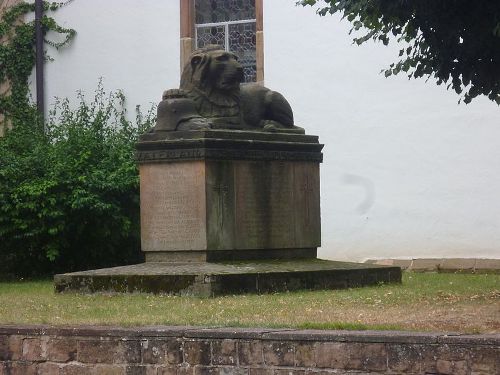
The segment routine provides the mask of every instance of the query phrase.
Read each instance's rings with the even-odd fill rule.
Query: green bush
[[[73,111],[68,100],[57,101],[43,130],[32,123],[19,123],[0,140],[0,275],[9,275],[34,277],[53,273],[116,265],[140,261],[139,204],[139,181],[137,169],[133,156],[135,143],[138,136],[152,125],[154,119],[151,110],[143,118],[138,107],[135,125],[125,118],[124,95],[120,92],[107,95],[100,84],[91,103],[79,92],[79,107]]]

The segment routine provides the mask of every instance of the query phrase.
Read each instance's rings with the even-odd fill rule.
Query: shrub
[[[138,107],[135,125],[127,120],[124,105],[125,98],[121,92],[106,94],[100,83],[94,98],[89,104],[82,93],[78,93],[79,107],[73,111],[68,100],[58,100],[51,111],[44,130],[32,123],[20,123],[0,141],[0,273],[13,275],[34,277],[54,273],[123,264],[140,261],[139,204],[139,182],[136,164],[133,157],[135,140],[153,124],[152,110],[142,117]]]

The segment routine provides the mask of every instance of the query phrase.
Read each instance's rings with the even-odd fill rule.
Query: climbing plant
[[[34,106],[29,97],[29,78],[35,64],[35,21],[27,21],[22,19],[35,11],[35,4],[23,1],[7,9],[0,19],[0,88],[0,113],[4,115],[3,121],[10,121],[13,126],[22,123],[35,125],[41,123]],[[61,3],[49,2],[43,2],[44,14],[41,23],[44,37],[51,31],[55,33],[55,39],[60,38],[60,41],[45,39],[45,43],[57,49],[67,45],[76,34],[75,30],[62,27],[51,17],[46,14],[50,11],[55,11],[72,0]],[[45,54],[46,60],[51,58]]]

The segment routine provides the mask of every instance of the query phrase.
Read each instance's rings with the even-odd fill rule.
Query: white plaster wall
[[[140,104],[143,111],[147,111],[153,102],[158,104],[164,89],[179,86],[179,0],[105,0],[76,0],[51,14],[62,26],[75,29],[77,34],[71,45],[58,51],[48,50],[54,61],[45,65],[46,100],[50,106],[54,97],[66,97],[76,99],[76,91],[81,90],[91,99],[101,77],[106,91],[122,89],[127,99],[127,108],[132,119],[135,118],[135,106]]]
[[[431,81],[409,80],[403,76],[387,78],[378,73],[397,57],[397,49],[371,43],[361,46],[352,45],[352,38],[348,34],[350,27],[348,21],[340,22],[338,17],[321,18],[310,8],[295,7],[291,0],[266,0],[264,8],[265,61],[265,85],[285,93],[292,105],[297,123],[304,126],[308,133],[317,134],[325,145],[322,169],[322,246],[320,256],[333,259],[362,260],[367,258],[448,257],[477,257],[500,258],[500,107],[481,97],[469,105],[457,105],[458,96]]]
[[[457,105],[458,96],[424,80],[408,81],[404,76],[386,79],[378,72],[397,57],[397,49],[370,43],[360,47],[352,46],[348,23],[332,17],[321,18],[310,8],[295,7],[293,0],[264,0],[265,68],[266,85],[285,94],[294,109],[296,122],[305,127],[309,134],[317,134],[325,145],[322,169],[322,246],[320,256],[333,259],[362,260],[367,258],[450,257],[475,257],[500,258],[500,146],[500,108],[485,99],[478,99],[469,105]],[[54,14],[60,23],[76,29],[78,34],[70,47],[53,54],[56,60],[46,65],[47,97],[73,97],[77,89],[92,94],[101,76],[106,90],[122,88],[127,98],[130,111],[139,103],[144,107],[158,101],[164,88],[178,87],[179,67],[179,0],[77,0]]]

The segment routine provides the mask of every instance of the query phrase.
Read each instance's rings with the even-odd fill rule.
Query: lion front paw
[[[182,122],[177,126],[177,130],[205,130],[210,129],[212,128],[212,124],[208,119],[201,117],[195,117],[190,119],[189,119]]]

